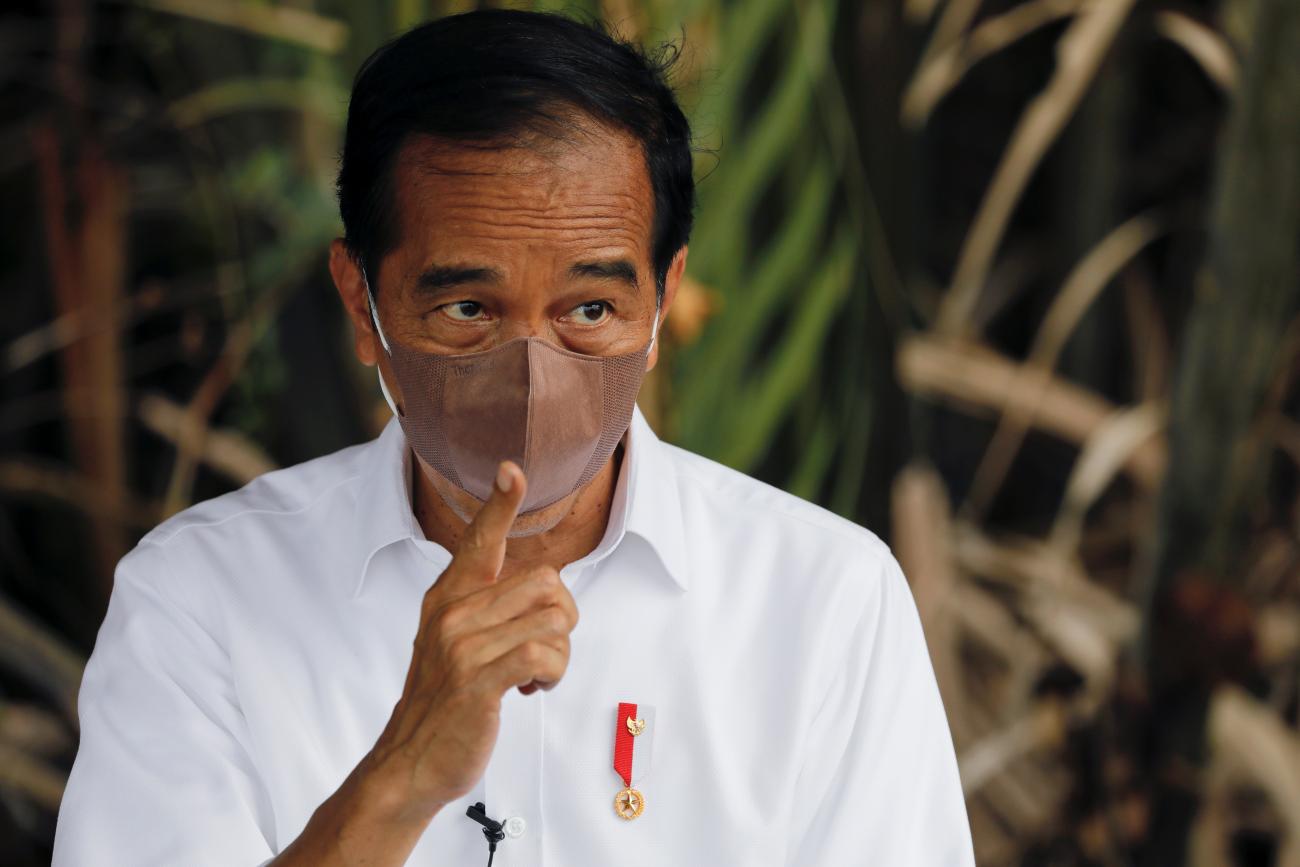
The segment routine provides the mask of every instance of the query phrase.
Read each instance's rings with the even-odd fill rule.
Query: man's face
[[[657,309],[652,254],[653,195],[642,151],[632,136],[591,126],[564,141],[542,140],[532,147],[477,149],[420,138],[409,141],[398,154],[391,182],[400,230],[398,240],[371,277],[383,329],[389,338],[430,353],[452,354],[485,351],[518,337],[537,336],[572,351],[593,355],[621,355],[642,349],[650,339]],[[378,363],[395,401],[402,406],[402,394],[367,316],[359,275],[338,273],[347,268],[335,249],[332,266],[357,330],[357,355],[366,364]],[[478,502],[421,461],[425,473],[446,503],[465,521],[474,515]],[[564,517],[578,492],[517,522],[512,536],[547,530]],[[684,262],[684,250],[665,283],[664,312],[672,299]],[[657,342],[646,368],[657,361]]]

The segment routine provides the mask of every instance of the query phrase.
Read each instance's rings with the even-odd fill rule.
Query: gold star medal
[[[639,782],[649,767],[652,733],[653,708],[643,705],[639,709],[636,703],[621,702],[618,706],[615,729],[614,752],[614,768],[624,783],[624,788],[617,793],[613,802],[616,814],[627,821],[641,816],[645,806],[645,797],[633,784]]]

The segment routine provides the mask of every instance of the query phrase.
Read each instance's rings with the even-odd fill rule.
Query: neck
[[[610,459],[591,481],[573,496],[548,508],[567,510],[552,528],[539,533],[508,538],[505,562],[499,577],[541,566],[549,566],[558,570],[593,551],[604,536],[612,507],[615,489],[624,453],[624,446],[621,441]],[[468,526],[444,500],[424,473],[419,470],[420,462],[411,457],[413,483],[412,499],[415,516],[427,539],[453,552]]]

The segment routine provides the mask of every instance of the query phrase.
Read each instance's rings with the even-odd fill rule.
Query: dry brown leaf
[[[1014,411],[1024,416],[1032,426],[1078,445],[1085,443],[1116,412],[1116,407],[1094,392],[1041,371],[1046,383],[1032,392],[1015,388],[1021,377],[1018,364],[986,346],[972,342],[917,336],[903,340],[896,357],[896,370],[902,387],[921,396],[940,399],[984,414]],[[1127,475],[1145,490],[1154,490],[1163,475],[1168,453],[1163,439],[1151,438],[1134,451],[1123,466]]]
[[[1154,15],[1154,25],[1157,32],[1181,47],[1198,63],[1210,79],[1224,91],[1230,93],[1234,91],[1239,77],[1239,65],[1227,39],[1209,27],[1185,14],[1174,10],[1161,10]]]
[[[698,336],[707,322],[722,306],[721,295],[688,275],[683,275],[670,311],[665,321],[665,327],[679,344],[691,344]]]
[[[277,465],[259,446],[242,433],[227,429],[209,428],[196,437],[201,444],[200,458],[205,463],[239,485],[243,485],[262,474],[276,469]],[[174,444],[179,444],[185,436],[185,427],[189,420],[185,408],[162,395],[145,395],[139,402],[138,415],[145,426]]]
[[[1057,45],[1058,63],[1051,80],[1023,112],[963,244],[948,292],[941,305],[935,330],[949,335],[968,332],[975,304],[1011,216],[1031,176],[1076,109],[1136,0],[1091,0],[1080,11]]]

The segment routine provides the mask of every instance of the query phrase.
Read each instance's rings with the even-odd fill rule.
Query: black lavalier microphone
[[[505,835],[502,829],[501,823],[491,819],[486,815],[484,802],[477,802],[467,808],[466,815],[483,826],[483,832],[488,842],[489,850],[489,856],[488,867],[491,867],[492,862],[497,843],[504,839]]]

